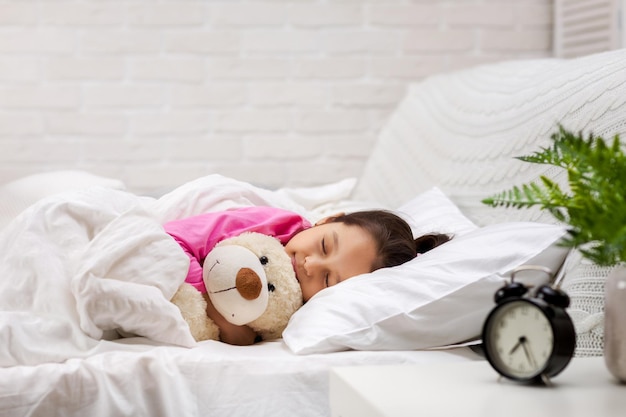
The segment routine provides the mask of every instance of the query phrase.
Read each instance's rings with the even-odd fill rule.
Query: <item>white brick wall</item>
[[[550,56],[553,0],[113,0],[0,0],[0,183],[35,172],[57,169],[76,168],[123,179],[133,190],[141,192],[171,187],[202,175],[217,172],[266,186],[312,185],[358,175],[382,125],[403,95],[406,85],[431,74],[504,59]]]

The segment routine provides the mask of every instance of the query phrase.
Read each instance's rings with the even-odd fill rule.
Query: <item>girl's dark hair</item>
[[[373,270],[385,267],[390,267],[402,264],[450,240],[451,236],[444,234],[433,233],[414,238],[409,224],[396,214],[383,210],[372,210],[368,211],[361,211],[339,215],[329,220],[333,222],[340,222],[349,226],[359,226],[368,232],[374,239],[377,244],[378,254],[376,262],[373,266]]]

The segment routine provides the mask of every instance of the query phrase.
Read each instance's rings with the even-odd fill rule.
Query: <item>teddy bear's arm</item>
[[[219,329],[215,323],[210,319],[206,313],[206,302],[202,295],[197,290],[187,283],[183,283],[179,288],[171,300],[179,309],[183,317],[187,323],[193,336],[196,341],[209,340],[207,339],[219,340]]]

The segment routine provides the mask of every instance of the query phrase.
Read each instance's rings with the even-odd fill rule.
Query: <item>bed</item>
[[[129,193],[121,181],[78,171],[42,173],[0,186],[0,338],[0,415],[5,416],[161,416],[177,415],[194,416],[329,416],[328,373],[332,366],[457,362],[483,359],[476,351],[482,322],[492,305],[492,296],[515,268],[530,263],[549,266],[573,299],[570,312],[576,324],[579,356],[602,355],[602,282],[609,270],[585,263],[577,253],[557,246],[564,229],[540,212],[488,208],[479,201],[489,194],[539,177],[547,168],[517,163],[511,158],[546,145],[558,122],[573,130],[593,131],[596,135],[626,135],[626,51],[620,50],[569,60],[545,59],[505,62],[434,76],[412,86],[381,132],[361,177],[316,187],[270,190],[217,175],[200,178],[154,198]],[[214,341],[194,342],[169,300],[181,279],[176,272],[180,259],[159,226],[166,221],[201,212],[250,205],[274,205],[295,211],[314,221],[332,212],[374,207],[395,210],[409,221],[416,235],[434,231],[454,234],[453,240],[403,266],[360,276],[319,293],[293,316],[282,338],[241,348]],[[523,278],[533,284],[542,278],[531,275]],[[562,173],[551,172],[562,182]]]

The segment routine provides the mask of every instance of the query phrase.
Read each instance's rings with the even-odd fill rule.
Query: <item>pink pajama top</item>
[[[227,238],[239,235],[244,232],[256,232],[275,237],[284,245],[297,233],[312,226],[307,220],[295,213],[272,207],[256,206],[216,212],[208,213],[169,222],[164,225],[165,231],[175,239],[190,259],[190,263],[186,281],[204,294],[206,290],[203,280],[203,274],[202,265],[206,256],[216,244]]]

